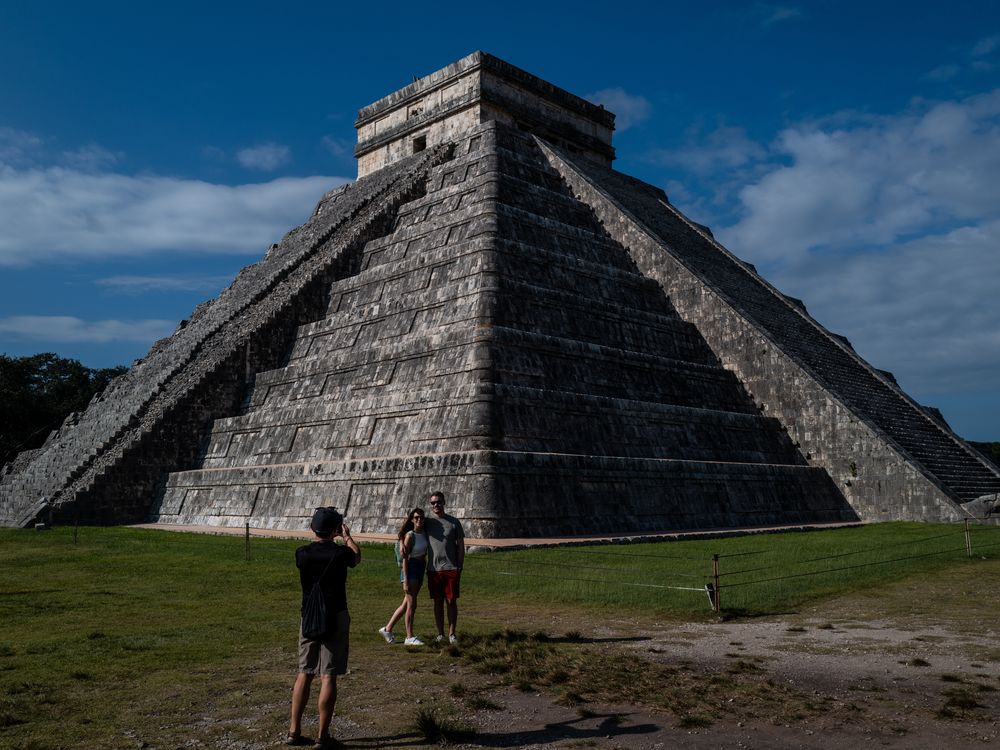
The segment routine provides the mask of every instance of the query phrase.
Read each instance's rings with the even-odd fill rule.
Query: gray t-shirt
[[[454,570],[458,568],[457,550],[458,542],[464,540],[464,531],[459,520],[447,514],[439,517],[431,513],[425,518],[425,528],[429,543],[429,558],[428,569],[432,571]]]

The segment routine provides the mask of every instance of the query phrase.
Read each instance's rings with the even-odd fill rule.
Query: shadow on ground
[[[470,743],[480,747],[497,748],[510,748],[564,741],[609,738],[613,739],[656,732],[661,728],[651,723],[623,726],[624,714],[609,714],[597,714],[548,724],[538,729],[504,733],[496,732],[467,732],[457,733],[448,739],[456,743]],[[354,748],[404,747],[431,744],[417,734],[412,732],[386,736],[354,738],[343,740],[342,748]],[[595,726],[577,726],[588,723],[598,722]]]

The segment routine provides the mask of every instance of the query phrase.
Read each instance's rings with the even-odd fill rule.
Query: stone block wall
[[[454,158],[430,170],[423,195],[400,207],[391,232],[366,242],[354,274],[330,282],[324,312],[289,336],[287,360],[279,368],[258,374],[241,413],[216,421],[198,466],[169,475],[157,513],[161,521],[298,528],[317,504],[343,505],[357,530],[391,532],[407,510],[441,488],[471,535],[502,535],[698,527],[737,520],[766,523],[783,515],[832,521],[854,517],[823,472],[808,467],[776,420],[763,416],[733,375],[725,370],[693,326],[681,320],[657,284],[642,276],[629,254],[602,229],[590,209],[576,202],[529,138],[498,123],[487,123],[456,144]],[[618,487],[622,513],[614,519],[595,519],[591,510],[610,485]],[[712,487],[711,510],[697,510],[698,488]],[[774,489],[761,493],[756,484],[775,477]]]
[[[543,145],[550,163],[560,172],[578,198],[593,208],[608,232],[626,247],[644,274],[660,283],[683,318],[695,325],[727,368],[734,372],[767,414],[778,419],[811,464],[826,468],[859,516],[868,520],[957,520],[967,515],[959,504],[1000,485],[999,478],[970,457],[959,439],[929,418],[904,395],[806,314],[803,308],[779,294],[750,269],[719,246],[704,229],[684,219],[659,191],[623,175],[600,169]]]
[[[148,514],[150,494],[128,495],[134,487],[150,488],[171,466],[177,452],[185,454],[189,448],[170,450],[159,444],[158,435],[169,433],[172,416],[182,415],[181,441],[187,446],[198,443],[198,431],[188,433],[188,417],[180,407],[208,384],[218,384],[220,396],[205,399],[217,409],[200,417],[205,420],[229,411],[231,369],[238,369],[241,381],[257,366],[274,366],[274,344],[286,338],[271,329],[299,323],[298,315],[316,316],[303,301],[316,281],[329,273],[347,272],[343,261],[368,233],[382,231],[386,221],[394,219],[394,209],[423,186],[420,177],[427,167],[447,157],[447,149],[436,149],[347,189],[340,189],[323,198],[310,222],[290,234],[259,263],[243,271],[218,299],[202,307],[168,339],[158,342],[147,356],[94,400],[73,427],[61,431],[18,472],[5,474],[0,481],[0,523],[23,526],[38,517],[70,512],[77,518],[105,517],[96,506],[130,508],[145,503]],[[242,356],[242,367],[232,364]]]
[[[480,136],[458,144],[455,158],[434,168],[426,177],[424,194],[400,207],[390,232],[366,242],[354,275],[333,281],[325,291],[326,307],[314,320],[300,325],[286,343],[290,352],[282,367],[258,375],[243,414],[215,421],[206,454],[196,469],[170,475],[156,514],[160,520],[199,523],[295,528],[320,504],[346,505],[356,529],[389,531],[410,506],[442,481],[451,489],[481,483],[476,465],[474,454],[490,442],[492,393],[481,386],[491,368],[480,327],[490,317],[482,295],[489,281],[496,227],[494,175],[483,159]]]
[[[580,98],[486,53],[476,52],[361,109],[355,125],[358,133],[357,155],[359,177],[367,175],[425,147],[462,140],[467,132],[484,122],[496,121],[513,127],[530,128],[607,166],[615,159],[610,137],[614,127],[614,115],[603,108]]]

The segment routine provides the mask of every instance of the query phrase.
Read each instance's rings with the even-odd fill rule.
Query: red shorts
[[[446,570],[442,571],[428,571],[427,576],[428,588],[429,596],[433,599],[438,599],[443,598],[448,601],[453,601],[459,599],[460,581],[461,571],[457,570]]]

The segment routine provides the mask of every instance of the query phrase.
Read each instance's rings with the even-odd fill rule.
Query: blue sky
[[[3,3],[0,17],[0,350],[13,356],[51,350],[95,367],[129,363],[307,216],[321,193],[355,175],[353,122],[358,108],[477,49],[488,51],[580,95],[604,103],[618,115],[616,168],[663,187],[674,202],[787,293],[802,298],[815,318],[848,338],[873,365],[894,371],[903,387],[922,402],[938,406],[960,434],[972,439],[1000,439],[1000,5],[990,2],[725,2],[466,4],[174,3],[139,12],[135,3],[56,1],[44,4]]]

